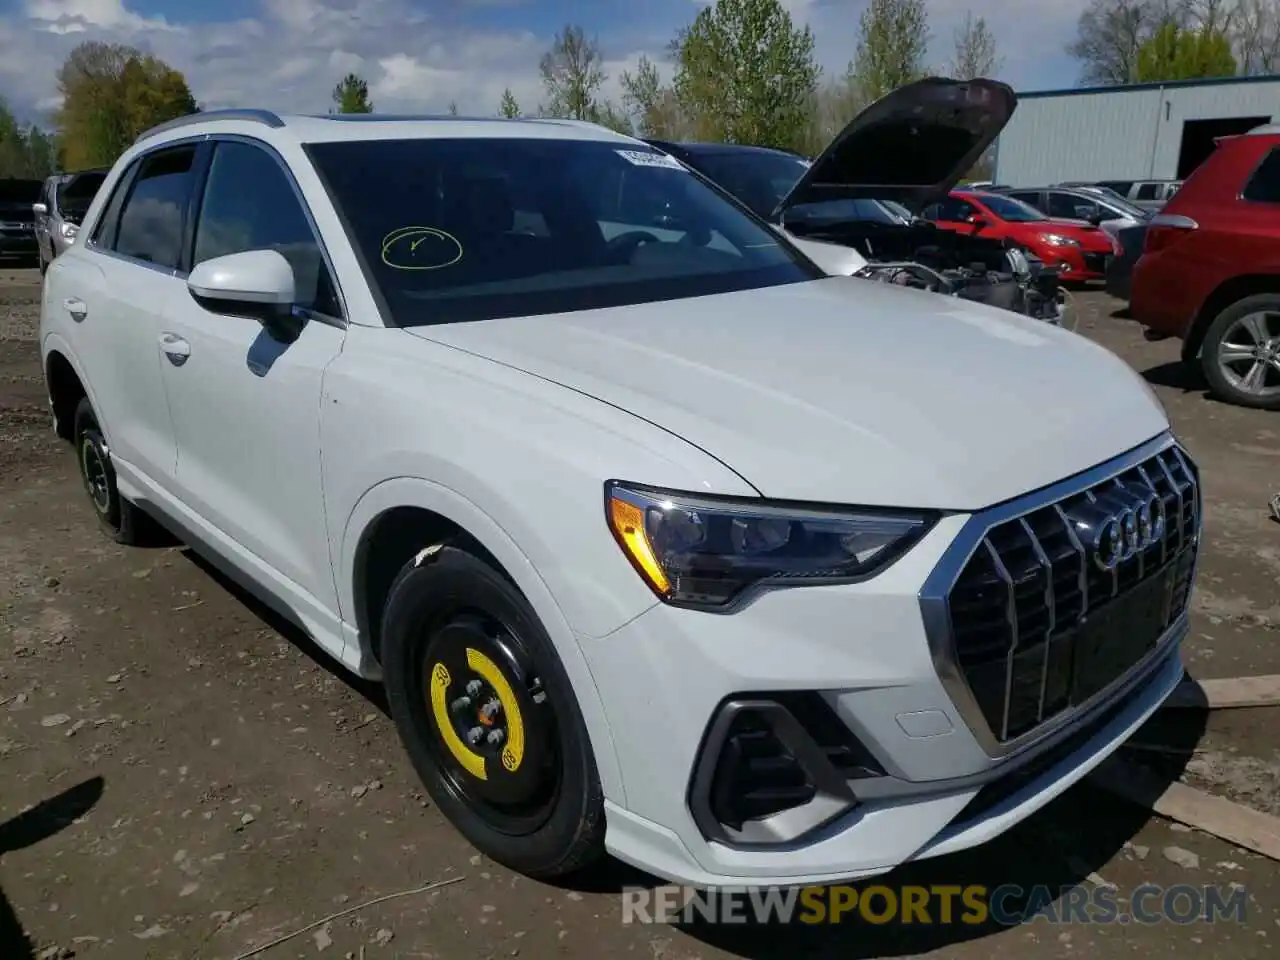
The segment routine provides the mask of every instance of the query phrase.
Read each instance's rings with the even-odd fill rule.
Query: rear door
[[[299,338],[289,344],[276,341],[255,318],[206,311],[186,290],[166,301],[160,337],[164,342],[163,380],[177,438],[176,482],[182,502],[215,529],[333,612],[337,607],[322,493],[319,421],[324,373],[341,351],[345,337],[345,321],[329,263],[301,194],[284,165],[266,145],[244,138],[220,138],[211,142],[212,153],[193,232],[191,267],[217,257],[252,250],[273,249],[283,254],[293,267],[297,292],[295,314],[306,321]]]
[[[116,470],[131,494],[147,499],[149,485],[172,493],[177,450],[160,372],[160,321],[176,298],[187,296],[181,258],[201,144],[190,142],[162,146],[137,158],[117,183],[106,206],[85,243],[76,242],[50,269],[46,308],[57,313],[73,344],[75,353],[88,378],[96,413],[109,445]]]

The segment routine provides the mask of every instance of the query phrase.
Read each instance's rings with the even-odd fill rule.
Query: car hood
[[[669,431],[723,461],[766,497],[834,503],[970,510],[998,503],[1085,470],[1157,436],[1169,425],[1152,392],[1121,359],[1084,338],[1009,312],[935,294],[845,278],[831,278],[737,293],[574,313],[406,328],[411,334],[478,355],[599,399]]]
[[[945,196],[977,161],[1006,126],[1018,103],[1012,88],[997,81],[982,79],[963,81],[929,77],[895,90],[858,114],[812,164],[774,211],[774,220],[796,205],[845,198],[893,199],[914,212]]]

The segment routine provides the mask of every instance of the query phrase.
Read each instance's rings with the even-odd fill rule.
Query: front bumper
[[[1154,711],[1182,678],[1179,645],[1187,629],[1185,611],[1172,621],[1150,653],[1087,702],[1008,744],[993,743],[989,729],[957,690],[929,621],[928,592],[982,517],[948,516],[894,566],[865,584],[773,592],[733,615],[717,615],[657,606],[601,640],[580,640],[604,704],[626,796],[609,798],[607,846],[616,857],[673,880],[697,886],[778,886],[820,884],[881,874],[905,862],[963,849],[990,840],[1043,806],[1098,765]],[[736,715],[778,704],[785,715],[765,720],[809,774],[811,796],[780,813],[726,825],[717,770]],[[1135,452],[1143,458],[1167,439]]]

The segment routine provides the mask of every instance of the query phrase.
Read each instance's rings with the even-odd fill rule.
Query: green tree
[[[907,84],[927,75],[926,58],[929,41],[928,16],[924,0],[872,0],[860,18],[858,40],[854,57],[848,67],[846,78],[855,106],[864,106]]]
[[[813,59],[814,38],[809,28],[797,28],[779,0],[719,0],[700,11],[691,26],[680,32],[671,45],[676,71],[674,85],[676,101],[699,138],[795,149],[805,142],[811,122],[809,112],[820,71]]]
[[[590,121],[597,106],[596,99],[601,86],[607,78],[602,66],[603,61],[597,40],[587,37],[582,27],[575,25],[567,25],[555,36],[552,47],[542,56],[539,67],[542,80],[549,101],[543,112],[549,116]]]
[[[1214,77],[1233,76],[1237,73],[1237,63],[1231,49],[1231,42],[1224,32],[1208,27],[1197,29],[1184,29],[1171,22],[1159,28],[1152,37],[1143,44],[1138,53],[1135,78],[1139,82],[1171,81]]]
[[[668,139],[678,139],[682,137],[687,127],[674,89],[671,85],[663,83],[656,65],[646,56],[641,56],[635,74],[624,71],[620,78],[623,91],[623,106],[637,118],[637,128],[641,136]]]
[[[519,104],[508,86],[504,91],[500,105],[499,112],[502,117],[509,118],[519,118],[521,114]]]
[[[362,77],[354,73],[348,73],[335,87],[331,95],[335,106],[332,112],[343,114],[365,114],[373,112],[373,106],[369,98],[369,91],[367,83]]]
[[[145,130],[159,123],[199,111],[183,74],[155,57],[125,45],[88,41],[73,49],[58,72],[58,85],[63,101],[56,118],[65,167],[70,170],[109,165]]]
[[[593,105],[589,119],[594,122],[615,131],[629,136],[635,133],[633,122],[626,112],[607,101]]]

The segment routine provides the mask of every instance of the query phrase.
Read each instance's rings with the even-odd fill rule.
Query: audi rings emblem
[[[1110,572],[1126,561],[1162,541],[1165,534],[1167,520],[1164,502],[1156,493],[1151,492],[1135,499],[1133,503],[1115,510],[1093,526],[1095,533],[1091,546],[1095,564],[1102,571]]]

